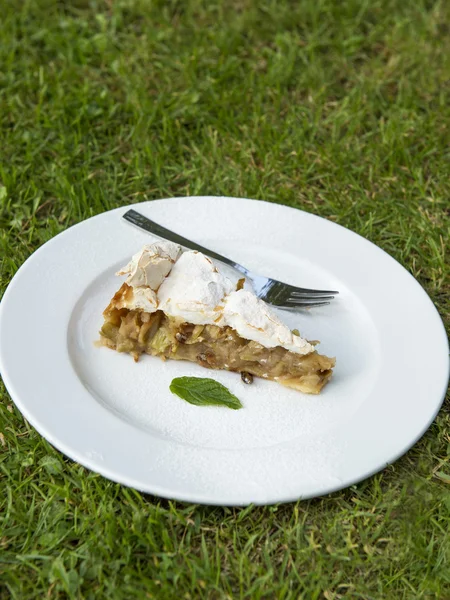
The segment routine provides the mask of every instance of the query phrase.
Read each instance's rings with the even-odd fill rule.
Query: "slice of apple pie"
[[[249,291],[242,289],[242,280],[235,284],[221,273],[207,256],[195,251],[183,252],[178,245],[164,240],[143,247],[118,274],[128,276],[104,312],[104,323],[100,331],[102,344],[117,351],[130,353],[136,361],[142,353],[159,356],[163,359],[175,359],[195,362],[207,368],[240,372],[243,380],[249,384],[255,376],[272,380],[306,393],[318,393],[331,377],[335,359],[318,354],[313,345],[285,326],[265,303]]]

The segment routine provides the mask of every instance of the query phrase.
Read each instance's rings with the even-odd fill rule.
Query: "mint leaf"
[[[170,390],[181,398],[192,404],[199,406],[225,406],[234,410],[242,408],[240,400],[235,396],[224,386],[215,380],[207,378],[189,377],[178,377],[173,380],[170,386]]]

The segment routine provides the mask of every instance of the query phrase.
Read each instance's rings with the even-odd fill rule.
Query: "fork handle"
[[[122,216],[125,220],[140,228],[153,234],[159,237],[173,242],[190,249],[201,252],[237,270],[246,275],[248,274],[248,270],[241,265],[235,262],[184,237],[160,225],[134,210],[130,209]]]

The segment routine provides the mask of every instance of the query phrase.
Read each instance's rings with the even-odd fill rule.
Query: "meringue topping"
[[[156,291],[169,273],[181,252],[181,246],[168,241],[161,241],[149,245],[145,245],[139,252],[134,255],[129,263],[115,274],[120,275],[128,275],[126,283],[134,288],[146,286],[155,291]]]
[[[221,273],[208,257],[197,251],[182,251],[181,247],[169,241],[161,241],[143,247],[117,275],[127,275],[126,283],[133,289],[133,294],[128,295],[123,307],[130,309],[141,309],[147,312],[161,310],[166,314],[192,324],[214,324],[222,327],[229,326],[235,330],[240,337],[259,343],[266,348],[280,346],[292,352],[304,355],[314,351],[314,346],[299,336],[293,334],[289,328],[279,320],[266,303],[247,290],[241,289],[237,291],[234,283]]]

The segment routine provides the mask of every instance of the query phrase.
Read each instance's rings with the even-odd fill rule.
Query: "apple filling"
[[[119,352],[130,353],[136,361],[143,352],[164,359],[188,360],[210,369],[223,369],[240,373],[245,382],[250,383],[254,376],[276,381],[284,385],[306,393],[318,394],[330,378],[335,362],[335,358],[329,358],[314,351],[306,355],[291,352],[279,346],[271,348],[267,348],[256,342],[243,339],[230,326],[221,327],[214,325],[194,325],[166,315],[160,310],[152,313],[124,308],[119,308],[112,302],[104,312],[105,320],[100,332],[102,344]]]

